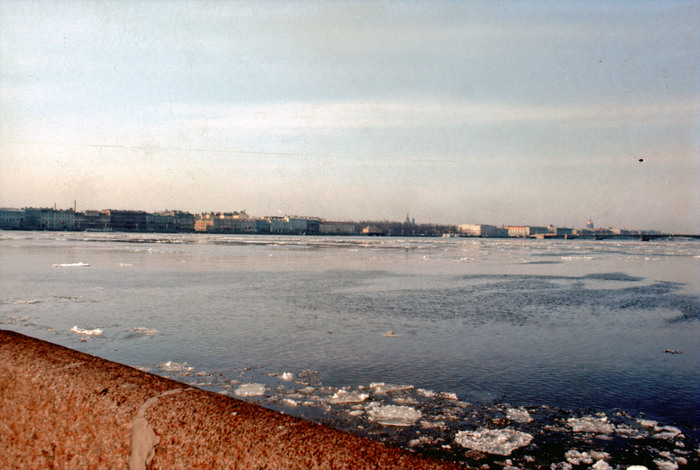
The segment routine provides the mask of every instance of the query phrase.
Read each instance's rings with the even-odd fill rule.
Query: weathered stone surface
[[[10,331],[0,330],[0,468],[144,468],[165,469],[188,468],[282,468],[286,469],[341,468],[392,468],[415,469],[459,468],[452,464],[421,458],[410,453],[232,398],[185,386],[180,383]]]

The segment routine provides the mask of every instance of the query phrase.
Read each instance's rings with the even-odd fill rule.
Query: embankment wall
[[[428,459],[366,439],[270,410],[251,403],[194,388],[126,366],[10,331],[0,330],[0,468],[100,468],[129,469],[225,468],[334,469],[391,468],[418,469],[461,468],[448,463]]]

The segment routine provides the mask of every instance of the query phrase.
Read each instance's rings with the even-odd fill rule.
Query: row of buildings
[[[146,232],[196,232],[250,234],[258,233],[263,234],[348,235],[358,234],[367,235],[412,236],[453,236],[491,238],[601,238],[613,236],[640,236],[658,232],[595,228],[590,219],[583,229],[566,228],[551,226],[498,226],[483,224],[467,224],[446,226],[417,224],[407,216],[405,222],[331,222],[315,217],[277,216],[255,218],[248,215],[245,211],[227,212],[212,212],[197,214],[176,210],[151,213],[143,211],[121,210],[91,210],[79,212],[74,209],[63,210],[54,208],[25,208],[21,209],[0,209],[0,229],[35,230]]]
[[[589,220],[585,227],[580,229],[558,227],[550,225],[546,227],[540,226],[498,226],[482,224],[463,224],[457,226],[457,231],[461,236],[491,238],[504,238],[508,237],[523,238],[601,238],[615,236],[628,236],[633,237],[660,233],[655,231],[644,231],[609,228],[598,228],[594,227],[593,223]]]
[[[80,212],[70,209],[64,210],[53,208],[30,208],[12,209],[0,209],[0,229],[33,230],[106,231],[133,232],[186,232],[301,234],[357,234],[355,224],[330,222],[315,217],[272,217],[252,218],[245,211],[237,212],[213,212],[197,214],[181,211],[166,211],[151,213],[143,211],[121,210],[91,210]]]

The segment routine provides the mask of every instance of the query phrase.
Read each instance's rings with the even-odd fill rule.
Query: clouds
[[[556,223],[587,219],[611,204],[605,194],[614,189],[640,223],[620,209],[614,217],[627,226],[658,226],[657,220],[682,224],[698,219],[700,207],[684,201],[697,188],[700,102],[697,79],[700,53],[697,2],[521,2],[517,1],[247,2],[72,1],[72,2],[0,2],[0,173],[17,176],[0,188],[1,205],[48,204],[73,192],[91,206],[117,207],[142,202],[145,210],[176,206],[195,211],[246,207],[252,214],[288,209],[333,218],[403,217],[408,208],[418,219],[442,222],[508,222],[517,205],[521,222]],[[677,214],[647,213],[634,195],[644,187],[667,206],[680,207]],[[644,155],[646,175],[626,172],[627,158]],[[495,215],[487,220],[464,219],[464,205],[481,208],[472,215]]]

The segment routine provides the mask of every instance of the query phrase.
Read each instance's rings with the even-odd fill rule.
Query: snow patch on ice
[[[480,428],[475,431],[461,431],[456,434],[455,441],[463,447],[482,452],[506,456],[511,454],[513,450],[529,445],[533,439],[533,435],[508,428],[502,429],[494,429]]]
[[[79,334],[91,336],[100,336],[103,334],[103,330],[99,329],[100,328],[92,329],[84,329],[78,327],[78,326],[74,326],[69,330],[77,334]]]
[[[78,263],[59,263],[51,265],[54,267],[87,267],[91,265],[86,263],[80,262],[76,262]]]
[[[371,420],[383,425],[396,426],[410,426],[422,417],[422,413],[414,408],[408,406],[386,405],[380,405],[373,403],[369,406],[367,411]]]
[[[235,396],[245,397],[249,397],[262,396],[265,392],[265,388],[264,384],[256,383],[247,383],[239,386],[234,392]]]

